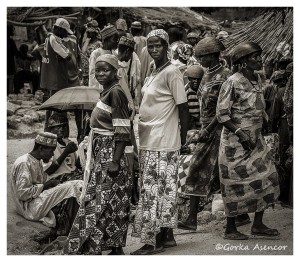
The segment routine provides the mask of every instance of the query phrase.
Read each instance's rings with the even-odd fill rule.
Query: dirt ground
[[[281,235],[279,240],[270,240],[251,238],[246,241],[230,241],[222,239],[224,221],[212,221],[205,225],[200,225],[196,232],[192,232],[180,230],[175,230],[175,236],[178,246],[167,250],[159,255],[293,255],[293,210],[277,204],[274,209],[270,209],[266,211],[265,220],[266,224],[275,227],[280,231]],[[40,252],[40,248],[39,244],[31,239],[33,235],[49,229],[38,222],[31,222],[24,219],[15,212],[14,206],[9,185],[9,178],[12,165],[17,157],[30,151],[33,145],[33,139],[24,139],[20,140],[8,140],[7,143],[7,201],[7,255],[35,255]],[[131,237],[131,227],[130,225],[127,241],[127,245],[124,249],[126,255],[142,246],[137,239]],[[247,225],[240,228],[243,233],[249,234],[251,225]],[[254,215],[250,215],[252,219]]]

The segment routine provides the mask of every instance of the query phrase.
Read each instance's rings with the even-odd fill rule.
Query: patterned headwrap
[[[191,45],[187,44],[181,44],[177,47],[176,52],[178,53],[179,57],[181,57],[183,60],[188,61],[193,54],[193,47]]]
[[[169,37],[166,31],[162,29],[154,29],[156,30],[152,30],[147,36],[147,40],[151,37],[158,37],[166,41],[169,47]]]

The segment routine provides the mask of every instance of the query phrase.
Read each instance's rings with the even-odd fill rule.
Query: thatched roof
[[[241,42],[248,41],[253,41],[257,43],[261,46],[263,50],[262,57],[264,62],[268,62],[276,57],[276,48],[280,42],[284,41],[292,46],[293,42],[293,10],[290,8],[282,12],[278,12],[270,11],[256,18],[251,22],[246,25],[238,31],[234,33],[224,40],[225,45],[229,51],[235,46]]]
[[[183,27],[187,29],[192,29],[198,31],[204,30],[213,26],[218,28],[218,24],[214,21],[187,8],[181,7],[128,7],[122,8],[125,19],[134,20],[138,20],[146,24],[152,25],[163,28],[173,26],[179,26]]]
[[[172,26],[180,26],[187,29],[199,31],[213,27],[218,27],[218,24],[214,21],[187,8],[167,7],[88,7],[84,8],[52,7],[7,7],[7,22],[13,25],[26,26],[33,26],[43,24],[50,18],[65,17],[66,19],[75,21],[84,14],[89,15],[95,18],[101,14],[102,16],[109,12],[107,16],[106,22],[113,22],[109,20],[117,19],[121,10],[124,17],[129,24],[137,19],[147,25],[155,26],[165,28]]]
[[[7,20],[8,24],[11,24],[17,26],[36,26],[44,24],[50,19],[53,19],[59,17],[64,17],[70,20],[77,21],[78,17],[82,12],[82,8],[55,7],[7,7]],[[74,8],[76,11],[75,13]]]

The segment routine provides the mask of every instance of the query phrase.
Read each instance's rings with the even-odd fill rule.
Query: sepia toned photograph
[[[6,255],[128,255],[294,255],[293,146],[293,103],[294,9],[293,5],[260,7],[222,6],[201,7],[199,2],[199,6],[169,7],[90,6],[86,7],[38,6],[6,6],[7,60],[6,70],[7,174]]]

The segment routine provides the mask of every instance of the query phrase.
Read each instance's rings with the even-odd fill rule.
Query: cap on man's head
[[[57,143],[57,135],[54,134],[49,132],[41,132],[36,136],[35,141],[35,143],[45,146],[52,147],[56,147]]]
[[[118,34],[118,32],[115,26],[111,25],[107,25],[109,26],[104,27],[101,31],[102,40],[104,40],[111,36],[115,34]]]
[[[128,47],[134,49],[135,43],[134,39],[128,36],[128,35],[126,36],[122,36],[120,39],[118,44],[121,45],[127,46]]]
[[[55,23],[54,25],[61,28],[65,29],[69,34],[73,34],[72,30],[70,29],[70,25],[68,21],[66,19],[62,18],[58,18]]]
[[[134,29],[142,29],[142,25],[141,22],[137,21],[135,21],[131,24],[131,28]]]

